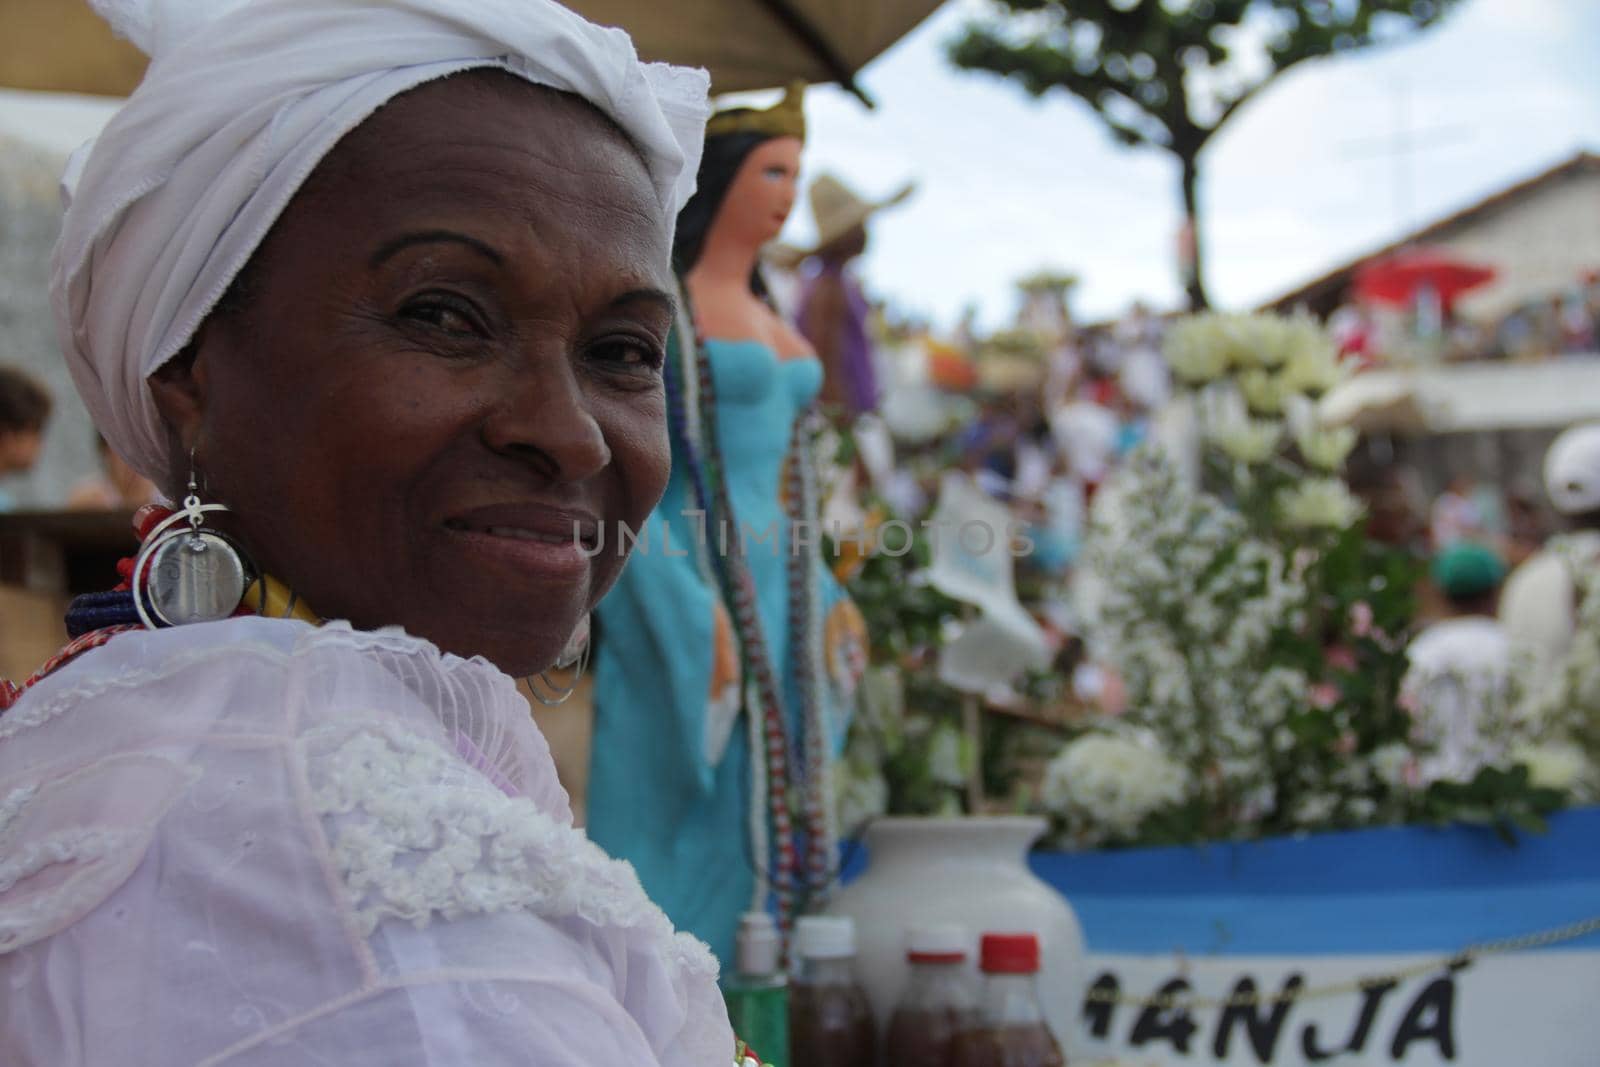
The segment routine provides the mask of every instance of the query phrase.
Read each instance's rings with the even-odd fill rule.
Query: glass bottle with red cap
[[[977,1022],[976,997],[966,971],[971,936],[962,927],[945,925],[914,928],[907,935],[908,983],[890,1019],[886,1052],[886,1067],[952,1067],[956,1037]]]
[[[1036,990],[1036,976],[1039,969],[1039,943],[1035,934],[988,933],[981,938],[980,964],[985,976],[978,1023],[958,1037],[951,1067],[1065,1067],[1066,1060],[1046,1025]]]

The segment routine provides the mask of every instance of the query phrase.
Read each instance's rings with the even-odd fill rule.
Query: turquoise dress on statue
[[[633,863],[650,898],[665,910],[676,926],[705,940],[727,966],[731,964],[738,916],[752,906],[757,869],[768,870],[768,858],[751,855],[752,785],[748,722],[737,704],[737,687],[723,695],[714,660],[720,593],[706,578],[696,542],[717,551],[717,532],[694,513],[699,507],[692,479],[675,446],[673,469],[662,500],[650,517],[620,578],[595,611],[599,622],[595,664],[595,722],[587,804],[589,837],[612,855]],[[783,689],[791,739],[801,735],[799,674],[791,658],[789,627],[789,531],[779,489],[794,426],[821,389],[822,368],[815,358],[783,360],[760,341],[711,341],[704,343],[716,394],[716,432],[722,455],[731,504],[746,537],[745,555],[757,592],[761,625]],[[831,753],[843,744],[851,679],[823,687]],[[833,576],[818,565],[814,574],[825,619],[841,605],[853,611]]]

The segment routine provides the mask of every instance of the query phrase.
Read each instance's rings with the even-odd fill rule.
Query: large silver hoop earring
[[[181,509],[152,529],[135,560],[131,581],[135,609],[141,622],[150,629],[221,620],[236,611],[255,572],[246,555],[231,537],[213,529],[204,529],[207,514],[229,512],[223,504],[202,504],[199,494],[193,450],[191,450],[188,490]]]
[[[560,706],[568,700],[579,686],[586,671],[590,654],[590,617],[586,614],[553,666],[562,669],[575,668],[569,683],[562,685],[551,681],[547,670],[524,678],[524,683],[530,695],[541,704],[548,707]],[[535,687],[534,677],[539,678],[540,686]]]

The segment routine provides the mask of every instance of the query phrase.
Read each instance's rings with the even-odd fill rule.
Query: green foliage
[[[863,615],[870,640],[870,662],[881,665],[902,665],[915,660],[940,644],[943,624],[959,615],[960,604],[914,577],[930,563],[931,548],[925,531],[915,528],[909,551],[897,557],[882,552],[869,554],[857,574],[846,584],[851,597]]]
[[[1014,80],[1036,97],[1059,87],[1088,103],[1117,138],[1128,144],[1152,144],[1191,157],[1244,103],[1279,74],[1307,60],[1401,39],[1440,20],[1459,0],[1189,0],[994,0],[992,16],[969,24],[961,37],[949,44],[949,57],[960,68],[996,73]],[[1253,78],[1239,77],[1241,27],[1263,30],[1264,72]]]
[[[1438,825],[1461,822],[1492,827],[1507,843],[1514,843],[1516,831],[1543,833],[1547,828],[1546,817],[1565,806],[1568,798],[1562,791],[1532,784],[1528,767],[1516,763],[1507,769],[1483,767],[1469,783],[1440,781],[1432,783],[1422,798],[1423,816]]]
[[[958,814],[964,810],[965,771],[973,757],[961,733],[960,696],[935,679],[934,660],[947,624],[961,617],[961,605],[920,579],[931,560],[931,542],[922,527],[908,524],[912,534],[908,552],[868,552],[858,570],[846,581],[846,589],[863,616],[869,638],[869,683],[878,686],[852,722],[839,778],[845,796],[877,784],[884,792],[875,799],[887,813],[914,815]],[[841,798],[842,829],[847,835],[856,831],[862,814]],[[854,454],[855,445],[848,432],[842,434],[838,454]],[[872,497],[863,503],[888,515],[886,502]],[[876,680],[884,675],[893,680],[886,694]],[[830,544],[827,558],[838,558]]]
[[[922,816],[964,813],[964,773],[971,755],[961,738],[961,713],[958,695],[925,674],[906,675],[906,713],[900,733],[882,737],[882,773],[888,789],[887,812]],[[946,743],[955,743],[958,759],[954,766],[942,766],[935,749]]]
[[[959,68],[996,74],[1014,81],[1036,98],[1058,88],[1086,102],[1117,141],[1129,146],[1150,145],[1171,152],[1182,164],[1182,198],[1194,232],[1194,258],[1188,287],[1194,310],[1206,307],[1197,203],[1198,157],[1211,138],[1254,96],[1284,72],[1308,60],[1403,39],[1441,20],[1460,0],[991,0],[992,14],[968,24],[961,36],[948,44],[948,57]]]

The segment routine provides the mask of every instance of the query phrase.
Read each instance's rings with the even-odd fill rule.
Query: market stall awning
[[[779,87],[800,79],[809,83],[834,82],[862,96],[853,76],[938,8],[944,0],[571,0],[570,7],[596,22],[624,27],[633,37],[642,57],[707,68],[711,72],[714,90],[719,93]]]
[[[854,79],[857,72],[927,17],[943,0],[574,0],[567,5],[594,21],[628,29],[642,57],[709,69],[717,93],[772,88],[796,81],[835,82],[860,95]],[[143,54],[115,36],[84,0],[7,0],[0,4],[0,85],[23,89],[126,96],[139,81],[145,65]]]
[[[108,25],[90,8],[86,0],[5,0],[0,3],[0,86],[37,91],[69,92],[118,97],[128,95],[143,76],[147,58],[135,47],[113,35]]]
[[[1358,295],[1368,300],[1397,305],[1411,305],[1424,291],[1429,291],[1446,307],[1450,307],[1458,296],[1493,280],[1497,272],[1490,266],[1466,261],[1447,251],[1423,248],[1411,248],[1366,265],[1357,272],[1355,286]]]
[[[1492,430],[1556,428],[1600,418],[1600,354],[1540,363],[1483,363],[1368,371],[1331,390],[1321,401],[1320,416],[1325,425],[1351,425],[1363,430],[1399,433],[1441,433]]]
[[[1357,376],[1336,387],[1323,398],[1319,407],[1320,420],[1327,426],[1350,427],[1363,432],[1426,433],[1443,417],[1443,413],[1427,411],[1412,375],[1386,371],[1371,371]]]

